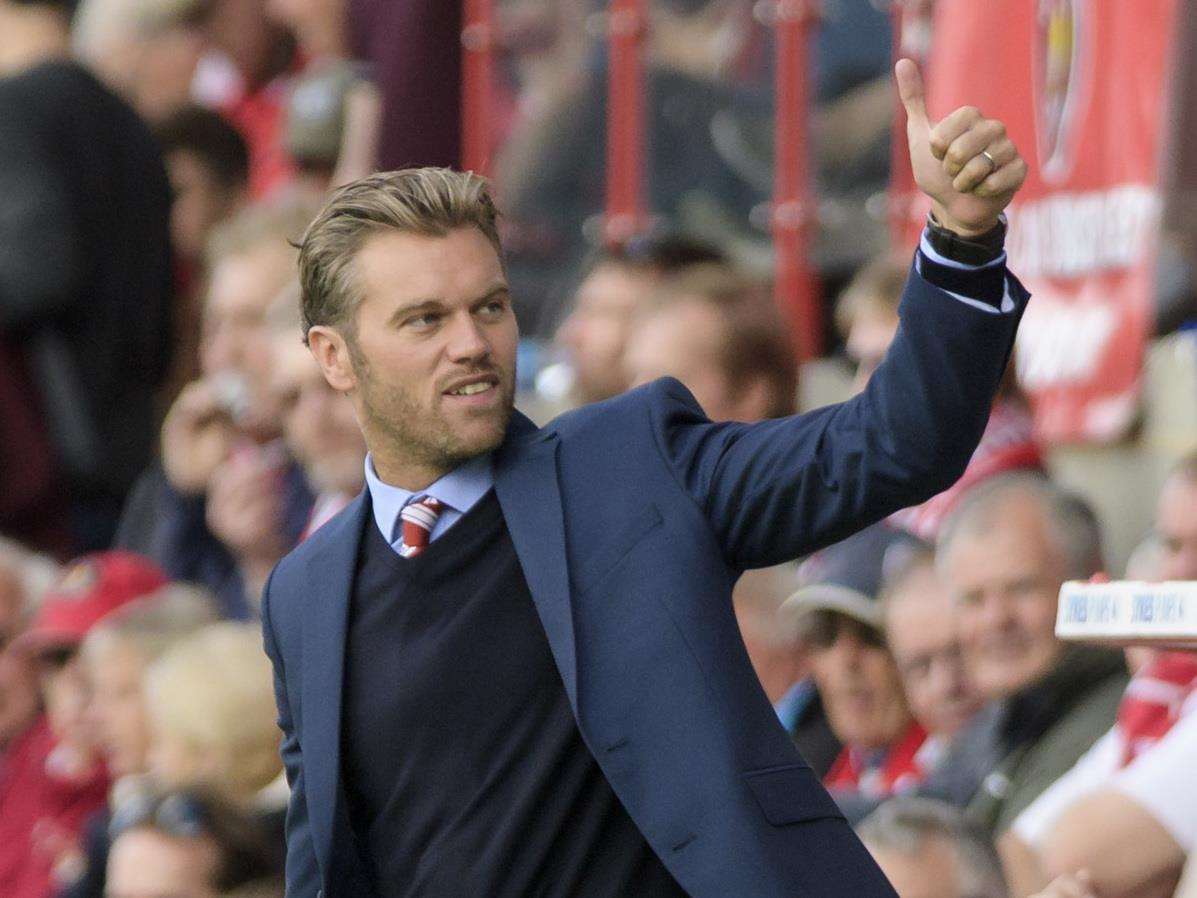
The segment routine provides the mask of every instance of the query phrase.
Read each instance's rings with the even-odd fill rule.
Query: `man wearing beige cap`
[[[916,540],[879,523],[812,557],[802,566],[807,583],[788,599],[781,612],[795,617],[801,641],[807,646],[814,681],[835,734],[844,746],[823,780],[834,796],[879,799],[910,789],[923,779],[925,761],[920,753],[928,735],[910,713],[897,667],[885,641],[882,607],[878,599],[886,568],[900,563],[918,548]]]

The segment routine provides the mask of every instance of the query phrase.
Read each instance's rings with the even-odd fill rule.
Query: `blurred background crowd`
[[[328,387],[300,339],[295,242],[333,187],[379,168],[461,164],[462,8],[446,0],[0,0],[0,897],[280,896],[285,799],[270,671],[256,621],[258,597],[273,564],[362,490],[365,448],[349,402]],[[1159,260],[1132,424],[1111,439],[1074,445],[1046,437],[1034,398],[1013,363],[978,451],[956,487],[805,560],[743,576],[734,599],[746,646],[777,715],[905,898],[1026,898],[1060,875],[1088,872],[1069,888],[1107,898],[1197,896],[1184,870],[1197,836],[1197,654],[1063,644],[1054,635],[1058,588],[1068,579],[1197,580],[1197,322],[1184,203],[1188,152],[1173,151],[1159,177],[1175,203],[1151,220]],[[843,398],[864,387],[894,336],[909,254],[888,221],[895,98],[887,74],[896,51],[932,54],[938,29],[975,0],[826,0],[812,37],[809,149],[817,208],[808,257],[823,300],[825,354],[801,358],[772,286],[774,4],[734,0],[655,0],[642,41],[647,222],[635,234],[613,242],[604,224],[609,69],[605,4],[596,0],[497,0],[494,7],[493,175],[522,333],[517,405],[538,422],[667,374],[684,381],[713,420],[761,421]],[[1183,131],[1190,73],[1178,51],[1171,98],[1148,96],[1166,130]],[[1103,7],[1099,0],[1020,0],[1053,27]],[[1176,2],[1174,25],[1182,47],[1197,34],[1187,2]]]

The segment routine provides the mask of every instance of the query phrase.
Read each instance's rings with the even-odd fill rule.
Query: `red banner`
[[[1038,433],[1047,442],[1108,442],[1124,437],[1136,418],[1145,346],[1151,326],[1154,253],[1159,230],[1161,199],[1158,187],[1166,92],[1178,5],[1176,0],[937,0],[928,81],[930,113],[941,116],[962,105],[977,105],[987,117],[1002,119],[1031,168],[1027,183],[1010,209],[1010,267],[1034,294],[1021,329],[1016,359],[1020,382],[1032,397]]]

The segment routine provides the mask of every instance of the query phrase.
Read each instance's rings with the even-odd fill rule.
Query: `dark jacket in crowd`
[[[79,549],[108,539],[125,492],[150,460],[156,435],[154,399],[169,366],[172,280],[169,244],[170,189],[161,154],[153,137],[134,111],[78,64],[55,60],[0,79],[0,343],[8,348],[10,368],[34,386],[20,410],[0,409],[0,444],[6,440],[7,420],[35,420],[51,451],[57,487],[70,498]],[[24,489],[22,468],[0,470],[0,492]]]
[[[1007,829],[1015,817],[1080,758],[1113,723],[1128,677],[1123,656],[1117,651],[1078,646],[1068,648],[1053,670],[1040,680],[1008,699],[989,705],[957,736],[950,751],[920,791],[965,808],[974,822],[997,835]]]
[[[131,492],[114,539],[114,545],[153,558],[173,579],[199,584],[211,590],[217,599],[219,612],[223,618],[239,620],[257,617],[257,596],[247,596],[243,579],[236,560],[222,542],[208,529],[206,521],[206,496],[183,496],[170,485],[160,465],[154,464],[140,478]],[[314,497],[299,465],[292,460],[287,463],[282,476],[283,504],[281,528],[285,543],[289,548],[297,543],[310,518]]]

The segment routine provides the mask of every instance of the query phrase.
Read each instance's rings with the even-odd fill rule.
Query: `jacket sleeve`
[[[309,827],[305,792],[302,749],[294,724],[287,697],[285,673],[270,617],[270,596],[274,573],[273,571],[264,588],[261,606],[265,650],[273,665],[275,694],[278,711],[278,724],[283,734],[281,753],[290,790],[290,797],[286,817],[286,856],[285,871],[286,895],[298,898],[311,898],[320,892],[322,882]]]
[[[657,446],[683,487],[704,511],[722,544],[727,562],[739,570],[780,563],[841,539],[903,507],[915,505],[946,489],[961,476],[984,430],[995,393],[1011,353],[1015,332],[1028,296],[1015,279],[1007,274],[1013,307],[1004,313],[976,308],[929,284],[912,268],[900,307],[900,327],[886,358],[861,394],[846,402],[801,415],[752,424],[709,422],[682,385],[667,380],[658,401],[649,404]]]

